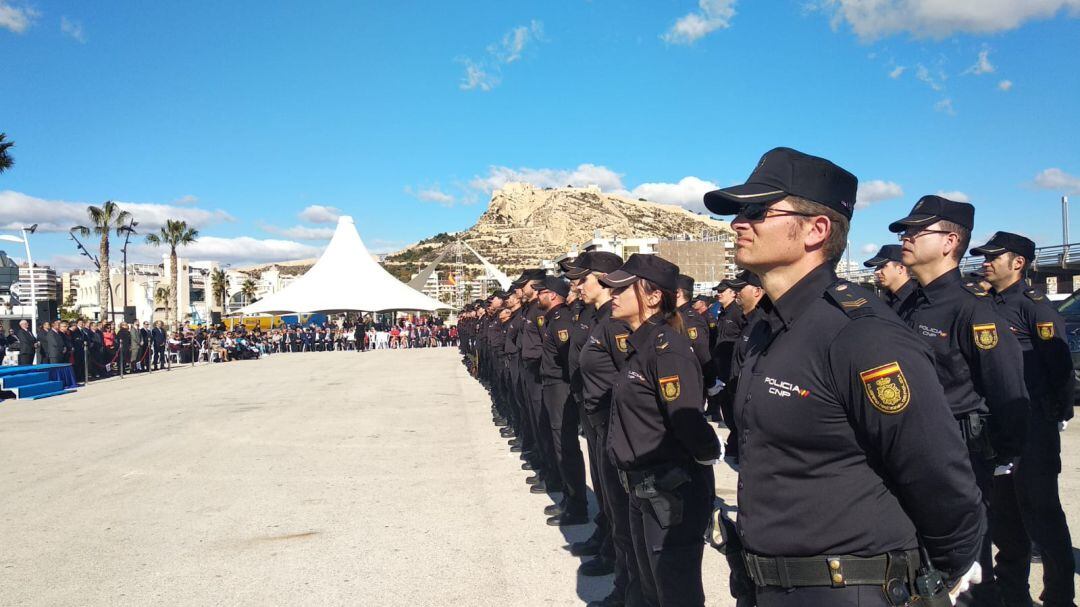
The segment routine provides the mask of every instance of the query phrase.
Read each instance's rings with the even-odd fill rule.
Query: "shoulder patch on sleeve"
[[[560,329],[558,332],[558,337],[561,342],[567,342],[569,338],[569,331],[565,329]]]
[[[698,337],[698,329],[695,327],[691,327],[687,329],[687,334],[690,340],[696,340]]]
[[[1042,322],[1036,324],[1039,338],[1045,341],[1051,340],[1055,335],[1054,322]]]
[[[661,378],[658,381],[660,392],[665,401],[671,402],[677,399],[681,392],[680,377],[677,375],[673,375]]]
[[[860,372],[860,378],[863,382],[866,395],[871,404],[879,411],[888,415],[898,414],[905,410],[910,402],[910,390],[902,370],[897,362],[891,363]]]
[[[979,349],[986,350],[993,349],[998,343],[998,336],[996,323],[979,324],[972,325],[973,333],[975,344]]]
[[[628,348],[627,344],[627,340],[629,336],[629,333],[621,333],[614,336],[617,348],[622,352],[627,352]]]

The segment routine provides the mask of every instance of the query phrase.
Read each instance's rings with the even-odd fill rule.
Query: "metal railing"
[[[1080,243],[1075,244],[1047,246],[1036,248],[1036,252],[1032,270],[1036,272],[1048,269],[1066,269],[1074,266],[1080,273]],[[860,268],[855,270],[841,271],[837,274],[841,277],[856,283],[867,283],[873,281],[873,268]],[[960,267],[961,272],[965,273],[981,269],[985,257],[979,256],[967,256],[961,260]]]

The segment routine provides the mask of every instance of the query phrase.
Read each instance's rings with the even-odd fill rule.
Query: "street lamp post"
[[[123,293],[124,307],[123,312],[126,322],[126,312],[128,305],[128,284],[127,250],[131,234],[136,233],[134,229],[138,224],[132,217],[128,226],[124,226],[125,238],[124,245],[122,249],[123,261],[123,275],[124,273]]]

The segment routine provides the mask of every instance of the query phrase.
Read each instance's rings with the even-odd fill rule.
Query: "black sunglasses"
[[[798,212],[790,210],[774,209],[771,208],[771,203],[749,203],[742,206],[735,218],[736,220],[741,218],[753,222],[762,221],[770,217],[793,216],[812,217],[816,214]]]

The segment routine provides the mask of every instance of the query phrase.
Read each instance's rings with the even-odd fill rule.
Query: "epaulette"
[[[854,285],[846,280],[839,280],[828,288],[826,292],[830,300],[838,306],[850,318],[855,319],[876,314],[864,292],[858,289],[853,289]]]
[[[1042,302],[1046,299],[1044,295],[1035,288],[1029,288],[1024,291],[1024,295],[1030,299],[1035,302]]]
[[[988,293],[975,281],[965,280],[962,283],[963,287],[970,292],[978,297],[987,297]]]
[[[665,350],[669,347],[670,343],[667,339],[663,331],[657,332],[657,339],[656,350],[661,351]]]

